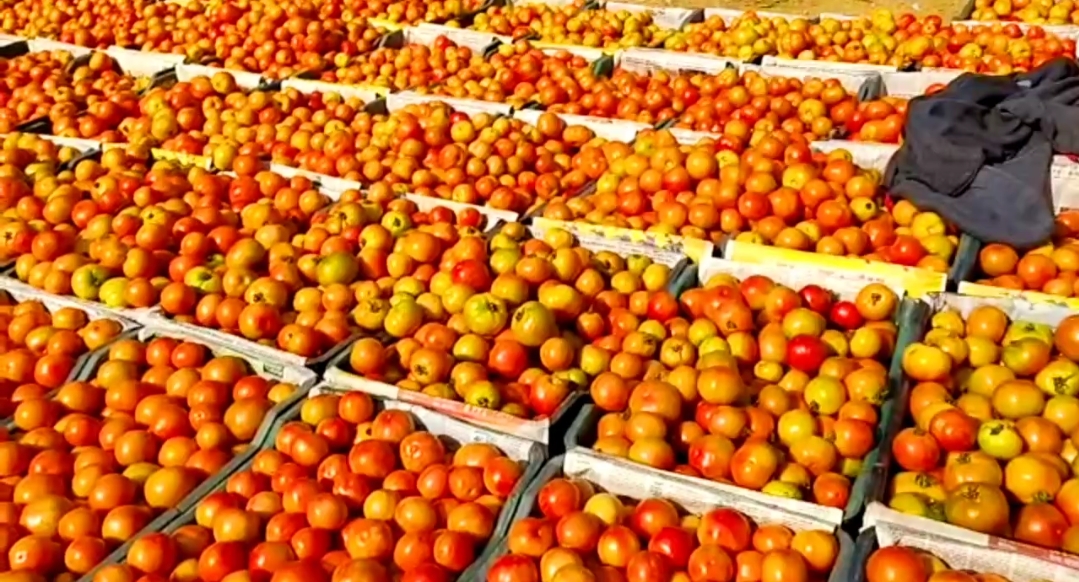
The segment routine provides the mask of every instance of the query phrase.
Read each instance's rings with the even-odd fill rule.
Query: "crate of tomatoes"
[[[493,582],[556,580],[622,579],[632,582],[673,580],[681,576],[693,580],[782,580],[846,582],[851,579],[848,569],[855,546],[848,534],[825,522],[791,515],[772,505],[759,505],[747,499],[701,489],[674,476],[615,460],[579,447],[549,461],[524,496],[510,530],[489,562],[479,564],[466,574],[466,579]]]
[[[55,417],[55,407],[46,403],[53,399],[77,399],[77,391],[70,388],[61,394],[65,386],[80,379],[83,371],[95,355],[108,350],[111,343],[135,334],[134,324],[105,318],[103,313],[96,311],[88,312],[69,306],[49,295],[36,291],[0,291],[0,378],[0,426],[10,431],[28,431]]]
[[[611,353],[609,370],[595,377],[589,388],[594,405],[585,406],[566,436],[566,449],[584,445],[597,454],[675,473],[701,487],[777,505],[788,512],[840,524],[858,518],[871,488],[869,469],[877,464],[894,411],[900,373],[894,356],[919,335],[925,304],[904,297],[900,282],[808,267],[760,266],[711,258],[698,265],[699,281],[680,291],[678,312],[654,326],[650,322],[627,334],[614,329],[593,348]],[[641,348],[641,335],[650,336],[651,347]]]
[[[866,525],[875,525],[883,545],[908,545],[925,550],[959,552],[976,563],[997,565],[999,573],[1015,580],[1070,580],[1079,566],[1079,481],[1075,474],[1076,446],[1074,440],[1079,424],[1079,317],[1067,308],[1010,298],[990,298],[943,294],[932,300],[933,314],[921,338],[897,354],[904,374],[898,409],[887,434],[889,444],[875,473],[872,500],[865,517]]]
[[[160,530],[145,533],[85,581],[108,581],[120,576],[191,576],[207,581],[239,576],[310,582],[327,582],[359,576],[374,582],[388,582],[398,575],[402,581],[450,580],[485,555],[508,529],[519,499],[545,460],[539,444],[477,428],[435,412],[399,402],[384,401],[360,392],[340,392],[320,385],[278,419],[261,448],[228,477]]]
[[[689,262],[682,254],[629,241],[572,235],[568,230],[509,223],[484,238],[470,237],[439,249],[438,270],[426,285],[411,280],[389,289],[368,288],[353,316],[372,336],[360,339],[330,362],[324,377],[329,384],[431,408],[477,425],[547,444],[558,441],[560,421],[568,422],[591,377],[606,369],[606,362],[591,357],[588,342],[600,336],[609,324],[607,314],[612,306],[629,306],[640,314],[667,312],[676,304],[672,285]],[[412,233],[401,241],[406,249],[418,243],[423,233]]]
[[[216,352],[203,344],[142,329],[137,337],[121,337],[92,356],[75,379],[60,386],[54,394],[21,401],[15,416],[16,429],[0,438],[0,473],[11,486],[11,506],[20,511],[20,527],[12,532],[9,567],[43,576],[83,577],[127,550],[133,537],[160,530],[253,456],[277,417],[316,383],[312,371],[295,370],[295,382],[281,382],[255,372],[249,360]]]

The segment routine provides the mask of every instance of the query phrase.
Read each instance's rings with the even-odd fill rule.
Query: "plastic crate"
[[[873,552],[879,547],[877,538],[875,528],[871,527],[862,531],[859,535],[855,543],[853,554],[849,566],[849,577],[846,579],[852,582],[866,582],[866,574],[865,569],[869,559]]]
[[[875,524],[878,529],[894,525],[904,544],[939,553],[943,560],[953,559],[952,567],[975,567],[984,562],[988,567],[1006,565],[1013,580],[1045,579],[1060,582],[1074,580],[1079,561],[1075,556],[1034,546],[1013,540],[982,534],[928,518],[903,514],[887,507],[887,495],[891,480],[899,470],[889,446],[882,451],[879,464],[874,468],[867,506],[866,523]],[[954,309],[965,315],[977,307],[991,305],[1002,309],[1012,321],[1026,321],[1055,326],[1075,312],[1066,306],[1034,303],[1018,298],[1001,297],[989,298],[946,293],[935,296],[927,307],[926,324],[916,341],[920,341],[928,327],[929,316],[949,308]],[[901,376],[901,389],[896,398],[896,408],[885,436],[887,442],[891,442],[906,426],[911,393],[916,383],[902,375],[901,366],[896,366]],[[1001,552],[1013,554],[1008,558],[988,561],[987,555]],[[1032,572],[1036,569],[1038,573],[1027,578],[1015,577],[1020,572]]]

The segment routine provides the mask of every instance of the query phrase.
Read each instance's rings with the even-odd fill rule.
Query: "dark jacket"
[[[999,242],[1023,249],[1046,243],[1054,229],[1054,211],[1050,188],[1049,169],[1053,153],[1079,153],[1079,67],[1074,60],[1058,58],[1029,73],[1006,76],[961,75],[936,95],[916,98],[909,103],[904,143],[885,172],[885,184],[894,195],[911,200],[919,208],[936,211],[962,230],[984,242]]]

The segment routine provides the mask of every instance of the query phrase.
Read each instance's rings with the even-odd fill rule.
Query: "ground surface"
[[[897,13],[909,12],[919,15],[939,14],[947,20],[959,18],[970,0],[634,0],[634,3],[661,6],[698,7],[720,7],[732,9],[753,10],[809,15],[816,15],[822,13],[836,13],[854,15],[869,15],[874,9],[885,8]]]

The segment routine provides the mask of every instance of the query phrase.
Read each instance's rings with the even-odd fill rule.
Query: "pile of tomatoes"
[[[828,579],[838,556],[839,542],[831,532],[814,530],[794,531],[782,525],[757,524],[734,508],[715,508],[702,515],[684,515],[673,502],[660,498],[626,499],[598,490],[592,483],[580,479],[556,478],[542,485],[534,502],[537,512],[514,522],[506,539],[508,553],[495,559],[487,571],[486,582],[576,582],[592,580],[624,580],[628,582],[666,582],[679,579],[724,582],[751,580],[797,582],[822,581]]]
[[[122,119],[138,112],[139,79],[117,72],[117,64],[103,52],[95,50],[86,61],[76,62],[75,56],[67,52],[58,50],[34,52],[9,59],[0,59],[0,70],[4,79],[0,89],[0,133],[8,134],[21,124],[37,120],[47,120],[50,126],[45,132],[64,137],[91,138],[108,142],[120,141],[118,129]]]
[[[649,333],[677,311],[677,302],[666,289],[671,281],[671,267],[637,253],[624,257],[609,251],[590,251],[566,231],[552,228],[536,239],[519,223],[507,224],[488,241],[479,237],[463,237],[451,245],[422,230],[407,233],[398,240],[399,265],[413,265],[415,274],[395,273],[399,284],[382,292],[372,284],[362,284],[366,295],[354,312],[360,326],[371,332],[387,334],[397,342],[386,347],[380,339],[364,338],[353,345],[345,371],[432,397],[448,399],[522,418],[551,418],[571,396],[586,388],[593,377],[611,368],[625,366],[639,375],[645,365],[641,356],[656,351]]]
[[[631,146],[611,143],[601,149],[608,161],[592,195],[550,201],[544,208],[541,216],[555,220],[579,220],[591,223],[677,235],[720,243],[730,237],[738,241],[838,256],[852,256],[946,273],[958,244],[958,234],[937,213],[921,211],[908,201],[893,202],[882,190],[880,171],[858,167],[849,151],[840,149],[826,153],[815,151],[804,136],[779,129],[763,135],[740,155],[724,143],[725,137],[684,144],[670,131],[642,131]]]
[[[696,75],[689,79],[688,87],[684,80],[674,82],[674,89],[681,92],[686,102],[676,120],[675,127],[721,134],[719,146],[739,152],[753,141],[752,137],[768,128],[779,128],[791,134],[803,135],[810,140],[827,139],[852,118],[859,105],[856,95],[850,94],[837,79],[809,78],[805,80],[775,76],[765,76],[755,71],[746,71],[740,75],[736,69],[727,69],[717,75],[708,77]],[[685,97],[700,95],[691,102]]]
[[[1041,247],[1020,254],[1016,249],[1001,243],[987,244],[980,250],[978,260],[979,278],[977,283],[1021,291],[1034,291],[1064,297],[1073,297],[1079,293],[1079,245],[1076,241],[1079,233],[1079,212],[1065,209],[1056,219],[1057,228],[1051,241]]]
[[[681,294],[681,316],[667,320],[662,334],[652,338],[649,358],[657,354],[666,369],[642,376],[613,365],[591,383],[590,392],[595,405],[605,413],[599,418],[594,442],[586,443],[598,451],[660,469],[841,509],[847,506],[852,479],[860,474],[864,457],[877,446],[879,409],[888,392],[888,366],[898,330],[892,320],[898,307],[896,294],[881,284],[869,284],[855,296],[841,300],[815,284],[796,290],[759,275],[740,280],[718,273],[702,287]]]
[[[31,187],[15,177],[3,178],[18,197],[15,217],[2,226],[7,253],[16,256],[15,274],[20,280],[47,292],[100,302],[114,309],[142,308],[160,305],[166,314],[187,315],[191,319],[301,354],[319,353],[344,340],[351,332],[344,313],[335,318],[328,307],[287,327],[282,318],[292,307],[292,295],[320,278],[313,264],[316,257],[356,245],[342,238],[321,247],[330,234],[325,230],[304,247],[292,245],[292,236],[307,231],[314,218],[331,201],[302,176],[289,180],[271,172],[259,170],[252,156],[231,177],[159,164],[149,169],[120,149],[110,149],[97,160],[84,160],[63,177],[38,176]],[[301,248],[310,248],[307,261],[290,261],[286,269],[275,269],[275,257],[299,258]],[[32,194],[43,187],[59,189],[65,193],[44,203]],[[48,227],[38,231],[30,226],[43,218]],[[216,299],[200,301],[200,291]],[[138,215],[126,209],[143,208]]]
[[[109,582],[142,576],[181,577],[213,582],[245,576],[288,582],[324,582],[355,579],[389,582],[392,574],[407,582],[449,582],[474,561],[494,532],[496,520],[524,472],[523,466],[488,443],[452,442],[425,430],[409,411],[384,409],[363,392],[312,396],[302,403],[298,419],[284,424],[269,447],[258,452],[247,467],[229,477],[222,490],[210,494],[197,504],[192,520],[164,533],[151,533],[134,541],[123,564],[104,567],[94,577],[95,582]]]
[[[547,108],[560,104],[584,103],[587,98],[579,85],[583,80],[586,84],[597,81],[593,62],[564,50],[540,49],[527,40],[500,45],[495,53],[487,59],[473,59],[470,63],[434,85],[414,87],[415,92],[459,98],[467,98],[507,104],[519,110],[533,102]]]
[[[1075,39],[1052,33],[1039,26],[1021,27],[1015,23],[996,22],[976,23],[944,22],[945,18],[936,14],[920,17],[910,13],[897,14],[885,9],[876,9],[868,16],[844,19],[825,16],[813,24],[807,18],[765,17],[751,11],[730,19],[714,15],[702,22],[690,24],[664,39],[664,47],[670,50],[706,53],[748,61],[767,55],[788,59],[813,60],[884,65],[902,70],[912,66],[933,68],[940,67],[989,74],[1006,74],[1031,70],[1056,57],[1075,58]],[[1006,10],[1010,3],[998,3],[993,6]]]
[[[943,521],[986,534],[1006,537],[1045,548],[1079,554],[1079,480],[1073,472],[1079,416],[1079,316],[1064,317],[1057,326],[1012,319],[995,305],[980,305],[964,316],[951,309],[933,315],[932,328],[921,342],[912,343],[902,354],[903,371],[915,383],[909,394],[909,423],[890,443],[896,473],[890,477],[888,504],[895,510]]]
[[[118,546],[135,536],[157,515],[180,504],[202,482],[219,471],[254,438],[275,403],[286,399],[297,387],[287,384],[276,384],[251,373],[243,359],[215,356],[203,345],[164,338],[144,342],[132,339],[116,339],[96,368],[83,372],[86,379],[64,383],[55,393],[21,399],[14,413],[14,432],[0,440],[0,471],[5,489],[0,529],[5,567],[47,577],[85,575]],[[17,320],[44,312],[26,310]]]
[[[120,324],[110,320],[96,320],[91,322],[85,312],[71,308],[60,308],[51,313],[38,301],[30,301],[15,303],[4,297],[0,306],[0,400],[0,418],[12,417],[15,427],[28,431],[38,423],[41,412],[33,402],[46,397],[71,379],[79,370],[81,357],[108,344],[122,331]]]
[[[605,159],[595,153],[605,140],[597,140],[595,132],[583,126],[569,125],[556,115],[542,114],[533,126],[518,119],[480,113],[470,116],[437,102],[405,107],[387,115],[371,113],[360,98],[331,93],[304,94],[291,87],[280,91],[242,90],[227,71],[151,91],[140,100],[141,114],[128,117],[124,135],[132,144],[160,146],[167,150],[208,157],[215,169],[248,173],[261,155],[280,163],[360,183],[378,196],[405,192],[522,213],[540,201],[574,194],[606,169]]]

